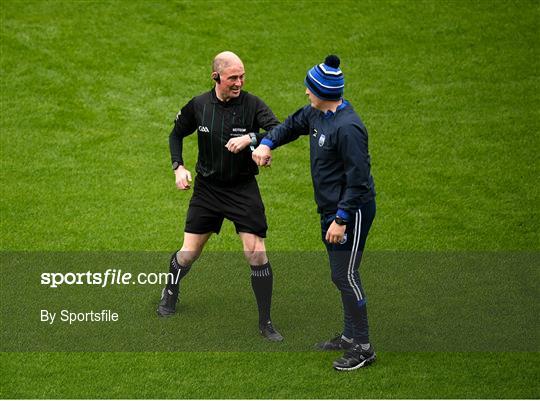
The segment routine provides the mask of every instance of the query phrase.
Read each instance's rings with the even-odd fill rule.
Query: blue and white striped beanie
[[[324,62],[315,66],[309,70],[304,81],[305,84],[308,89],[319,98],[323,100],[338,100],[342,98],[344,89],[344,75],[339,67],[340,63],[339,57],[335,55],[328,55]]]

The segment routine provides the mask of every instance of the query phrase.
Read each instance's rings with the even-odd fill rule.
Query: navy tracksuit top
[[[368,150],[368,135],[365,126],[353,108],[347,101],[343,101],[334,114],[330,112],[324,113],[308,105],[300,109],[290,116],[281,124],[273,128],[261,142],[273,149],[296,139],[301,135],[310,135],[310,152],[311,172],[315,198],[318,208],[318,212],[324,215],[336,214],[343,218],[347,219],[364,204],[372,200],[375,196],[374,180],[371,174],[370,156]]]

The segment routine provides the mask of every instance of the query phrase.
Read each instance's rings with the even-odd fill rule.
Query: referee
[[[371,172],[367,130],[350,103],[343,99],[344,79],[338,56],[331,55],[308,71],[305,79],[306,91],[310,103],[287,118],[285,122],[268,133],[253,154],[253,159],[260,165],[268,165],[271,161],[271,150],[294,140],[301,135],[309,135],[311,168],[315,197],[321,219],[322,238],[328,252],[332,280],[340,292],[344,313],[344,329],[339,336],[318,344],[319,348],[327,350],[345,350],[344,355],[333,363],[335,370],[353,370],[371,364],[375,359],[375,353],[369,339],[366,303],[366,296],[360,281],[359,268],[368,233],[375,216],[375,189]]]
[[[172,255],[170,262],[170,277],[164,290],[157,311],[159,316],[169,316],[175,313],[179,295],[179,282],[190,270],[212,233],[219,234],[224,218],[232,221],[242,242],[245,256],[251,267],[251,282],[258,308],[259,320],[259,330],[262,336],[271,341],[282,341],[284,337],[273,327],[270,315],[273,280],[272,269],[266,254],[265,241],[267,225],[264,207],[255,177],[258,172],[257,165],[252,161],[250,149],[258,145],[265,134],[258,134],[260,129],[268,131],[279,123],[272,111],[261,99],[242,90],[244,84],[245,74],[243,63],[235,53],[225,51],[214,57],[211,77],[216,83],[211,90],[191,99],[178,113],[169,140],[172,164],[178,190],[188,190],[191,186],[191,172],[185,167],[182,156],[183,138],[197,131],[198,137],[198,156],[193,193],[187,213],[182,248]]]

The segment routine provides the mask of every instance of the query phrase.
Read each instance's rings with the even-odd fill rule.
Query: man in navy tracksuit
[[[370,157],[368,151],[368,137],[366,128],[352,107],[343,97],[344,80],[339,58],[333,55],[326,57],[325,62],[315,66],[309,70],[305,79],[306,92],[311,104],[302,108],[287,118],[284,123],[275,127],[268,133],[252,156],[259,166],[269,165],[271,161],[271,150],[294,140],[301,135],[309,135],[311,169],[315,198],[321,218],[322,238],[328,252],[333,281],[341,293],[344,313],[344,328],[340,336],[316,345],[323,350],[345,350],[344,355],[333,363],[336,370],[351,370],[366,366],[375,360],[375,353],[369,341],[366,296],[360,281],[359,268],[366,239],[376,212],[374,183],[370,170]]]

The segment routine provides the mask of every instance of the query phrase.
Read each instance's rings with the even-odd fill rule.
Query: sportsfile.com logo
[[[65,273],[55,272],[42,272],[40,278],[40,284],[52,288],[56,288],[62,285],[93,285],[102,287],[118,285],[154,285],[156,284],[163,285],[167,283],[169,279],[175,283],[178,281],[178,275],[163,272],[159,273],[139,273],[134,277],[132,273],[114,269],[109,269],[104,272],[69,272]]]

